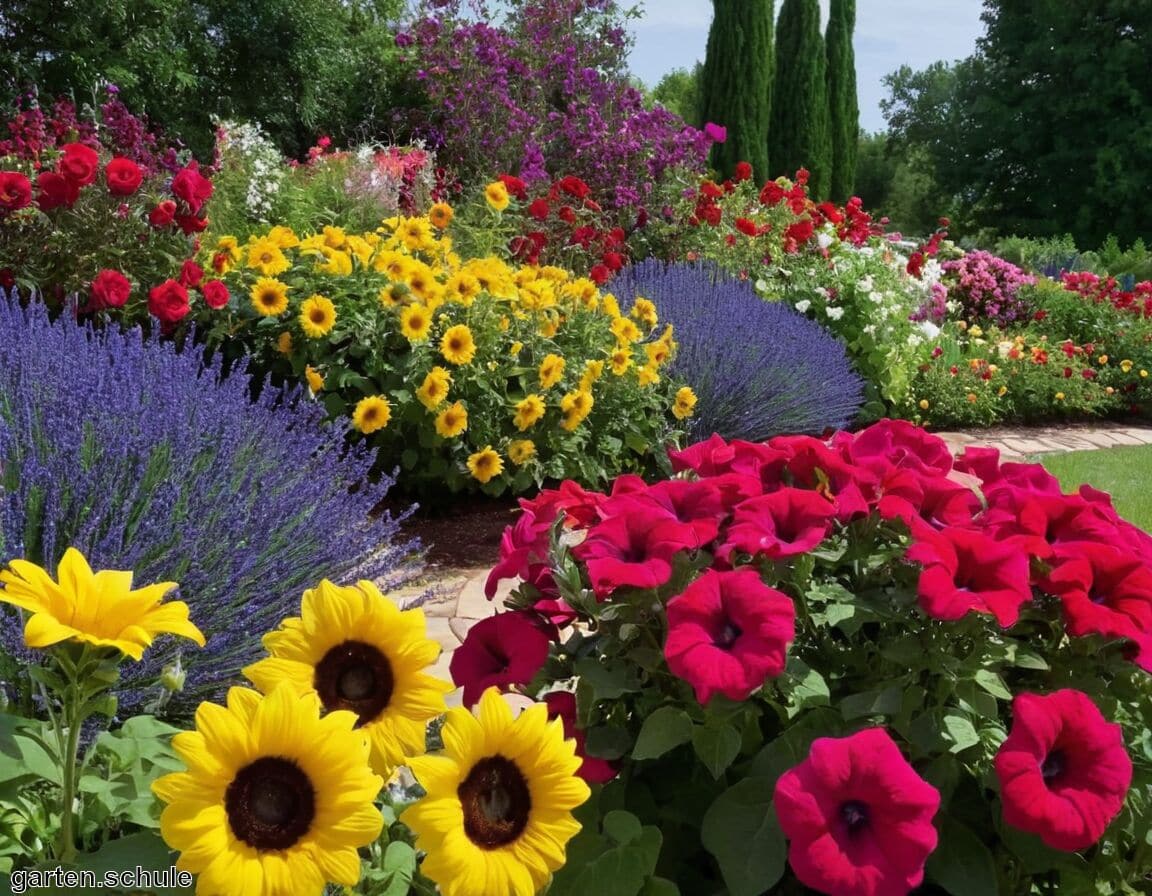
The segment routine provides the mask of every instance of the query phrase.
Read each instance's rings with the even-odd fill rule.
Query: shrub
[[[943,265],[945,281],[949,287],[949,299],[959,304],[958,315],[969,322],[992,323],[1003,326],[1028,319],[1029,310],[1019,292],[1021,287],[1035,282],[1035,278],[1025,273],[1019,268],[987,252],[976,251],[968,253],[958,260],[946,261]]]
[[[188,674],[182,691],[171,696],[168,711],[184,712],[206,697],[219,695],[260,652],[259,636],[287,614],[301,589],[322,577],[346,580],[393,575],[413,544],[394,543],[398,523],[387,516],[370,521],[369,514],[392,483],[387,477],[375,486],[364,481],[370,462],[363,451],[343,452],[343,432],[320,427],[321,409],[293,395],[266,389],[254,404],[249,398],[249,379],[239,371],[222,381],[219,364],[203,365],[194,353],[110,327],[98,332],[66,320],[51,324],[42,305],[24,309],[7,297],[0,304],[0,562],[17,557],[54,568],[68,546],[78,547],[96,568],[134,570],[138,582],[176,581],[197,625],[209,639],[207,650],[182,652],[175,642],[156,646],[145,661],[126,670],[118,695],[126,711],[163,700],[165,692],[154,686],[163,671],[181,664]],[[1,678],[9,689],[20,682],[11,663],[29,660],[17,622],[9,613],[0,624]]]
[[[1087,487],[1070,496],[1037,464],[1000,464],[995,450],[970,449],[956,462],[943,441],[905,422],[885,420],[852,436],[776,438],[760,445],[711,439],[670,456],[678,478],[652,485],[621,479],[607,495],[566,486],[538,496],[503,537],[500,563],[488,580],[490,596],[501,579],[521,579],[503,604],[520,626],[476,626],[460,648],[475,659],[452,668],[457,685],[493,684],[541,701],[572,730],[594,796],[577,816],[583,826],[549,892],[636,894],[675,885],[683,892],[819,892],[847,896],[927,890],[1025,896],[1046,888],[1069,893],[1140,891],[1152,867],[1145,840],[1152,818],[1152,699],[1152,538],[1117,516],[1107,495]],[[517,642],[507,634],[534,627],[551,643],[531,662],[506,662]]]
[[[854,420],[862,402],[863,384],[852,368],[843,348],[824,328],[782,304],[764,302],[749,284],[711,267],[649,261],[625,269],[610,287],[619,298],[643,297],[653,301],[662,319],[673,325],[679,347],[668,373],[690,384],[699,399],[688,435],[698,440],[716,432],[726,438],[760,440],[784,433],[817,433],[846,426]]]

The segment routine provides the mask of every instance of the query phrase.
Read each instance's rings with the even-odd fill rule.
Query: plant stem
[[[63,769],[62,794],[62,818],[58,856],[62,863],[72,862],[76,856],[73,806],[76,794],[77,774],[76,764],[81,724],[79,708],[81,701],[76,698],[75,683],[71,699],[64,709],[61,721],[68,725],[67,744],[62,757]]]

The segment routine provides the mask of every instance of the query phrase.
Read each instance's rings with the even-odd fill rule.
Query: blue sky
[[[857,0],[857,19],[854,42],[861,127],[874,132],[885,127],[878,103],[886,94],[880,79],[905,63],[918,70],[938,60],[951,61],[970,56],[983,29],[980,19],[982,0]],[[652,88],[665,73],[679,67],[689,68],[703,59],[712,10],[711,0],[646,0],[643,18],[630,23],[637,40],[629,60],[630,70]],[[820,0],[826,25],[828,0]],[[774,5],[778,13],[781,0]]]

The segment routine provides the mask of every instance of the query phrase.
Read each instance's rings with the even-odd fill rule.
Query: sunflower
[[[613,374],[617,376],[622,376],[630,368],[632,355],[631,351],[626,348],[616,348],[610,356],[610,367]]]
[[[658,316],[654,303],[647,299],[642,297],[637,297],[634,302],[631,312],[631,316],[642,322],[651,330],[658,324]]]
[[[523,439],[510,442],[507,449],[508,456],[512,463],[519,466],[524,464],[536,454],[536,447],[532,440]]]
[[[675,417],[680,420],[686,419],[692,415],[697,402],[697,397],[690,387],[684,386],[677,391],[672,408],[672,412]]]
[[[291,265],[276,241],[266,236],[252,240],[247,247],[247,267],[259,270],[264,277],[273,277],[289,269]]]
[[[575,430],[591,412],[594,402],[593,396],[587,391],[577,391],[566,394],[562,399],[560,406],[564,416],[561,427],[570,432]]]
[[[539,379],[541,388],[548,389],[560,381],[565,365],[564,357],[554,354],[548,354],[543,360],[539,368]]]
[[[405,218],[396,232],[405,248],[412,252],[430,248],[435,242],[428,219],[419,217]]]
[[[264,693],[271,693],[280,682],[288,681],[299,695],[316,694],[326,711],[349,710],[357,714],[357,725],[370,739],[372,769],[387,779],[407,756],[424,752],[426,722],[447,711],[444,696],[454,687],[425,673],[441,653],[437,642],[427,638],[424,612],[419,609],[401,611],[368,580],[343,588],[326,580],[303,594],[301,616],[285,619],[278,630],[265,635],[262,642],[272,656],[244,668],[244,674]]]
[[[431,207],[428,214],[429,220],[433,227],[439,230],[444,230],[452,222],[454,215],[454,210],[449,204],[442,202],[438,202]]]
[[[313,294],[301,304],[300,323],[305,335],[311,338],[320,338],[326,335],[332,330],[337,316],[335,307],[331,300],[319,294]]]
[[[347,237],[346,233],[342,228],[328,225],[323,227],[323,245],[331,249],[338,250],[344,249],[347,243]]]
[[[433,410],[442,403],[447,396],[451,380],[451,374],[444,367],[434,366],[427,374],[422,384],[416,391],[416,396],[428,411]]]
[[[323,246],[321,250],[326,262],[318,263],[315,268],[317,271],[335,276],[347,276],[351,275],[353,268],[351,255],[347,252]]]
[[[353,424],[356,429],[365,434],[369,434],[387,427],[391,417],[391,407],[387,398],[380,395],[375,395],[360,399],[356,405],[353,414]]]
[[[647,344],[644,348],[651,366],[658,367],[664,363],[669,357],[671,352],[669,343],[660,340],[653,343]]]
[[[299,246],[300,241],[294,231],[288,226],[278,225],[271,228],[265,238],[271,241],[281,250],[293,248]]]
[[[593,384],[599,380],[603,373],[605,363],[601,360],[588,360],[585,364],[585,369],[580,381],[579,388],[581,391],[590,392]]]
[[[423,340],[427,338],[432,325],[432,318],[429,310],[422,305],[416,304],[403,307],[400,313],[401,333],[411,342]]]
[[[398,251],[385,249],[376,255],[372,265],[375,271],[386,275],[392,280],[397,282],[405,280],[411,267],[416,262]]]
[[[481,291],[480,282],[473,276],[465,272],[458,272],[449,277],[444,286],[444,296],[446,300],[469,306]]]
[[[293,341],[291,332],[285,331],[278,336],[277,343],[277,351],[282,354],[287,355],[291,355],[293,350]]]
[[[475,355],[476,347],[471,331],[467,325],[460,324],[449,328],[443,335],[440,345],[441,352],[446,360],[450,363],[458,366],[470,363]]]
[[[614,318],[610,328],[612,332],[617,338],[618,344],[625,345],[635,342],[641,338],[641,334],[635,322],[630,319],[622,317]]]
[[[323,389],[325,382],[323,375],[314,369],[311,365],[307,365],[305,369],[305,376],[309,386],[313,394],[317,394]]]
[[[466,409],[461,402],[457,401],[439,414],[435,420],[435,428],[438,435],[445,438],[452,438],[458,436],[467,429],[468,417]]]
[[[542,398],[536,394],[530,394],[516,404],[513,421],[519,431],[523,432],[537,423],[543,416],[545,412],[545,404]]]
[[[428,795],[405,811],[400,819],[417,834],[417,848],[428,852],[421,870],[438,884],[444,896],[470,896],[481,893],[505,896],[533,896],[545,886],[551,873],[563,866],[566,844],[581,828],[570,813],[590,797],[589,786],[575,774],[582,760],[575,753],[575,741],[564,740],[561,720],[548,721],[546,705],[534,704],[514,719],[510,708],[493,687],[481,696],[478,718],[463,708],[450,709],[443,732],[445,753],[413,758],[408,764]]]
[[[277,316],[283,313],[288,307],[287,291],[291,288],[284,283],[276,279],[268,277],[260,277],[250,291],[250,298],[253,306],[258,313],[265,317]]]
[[[504,183],[496,181],[487,185],[484,192],[486,200],[489,206],[496,211],[501,212],[508,207],[510,200],[508,190]]]
[[[400,282],[393,282],[379,290],[377,297],[381,307],[386,309],[401,305],[406,303],[411,294],[410,289],[406,283]]]
[[[485,484],[503,472],[503,463],[500,456],[489,444],[481,450],[470,455],[467,461],[467,466],[472,476],[480,482]]]
[[[31,648],[45,648],[63,641],[74,640],[102,647],[113,647],[138,662],[157,635],[167,633],[186,637],[203,647],[206,641],[198,628],[190,622],[187,605],[180,601],[160,602],[166,593],[177,587],[175,583],[163,582],[132,591],[132,572],[104,570],[94,573],[80,551],[68,547],[57,567],[57,581],[53,580],[46,570],[26,560],[12,559],[8,569],[0,570],[0,600],[29,612],[24,632],[25,644]]]
[[[661,381],[656,367],[650,363],[638,368],[638,381],[641,386],[645,386],[656,385]]]
[[[166,805],[160,817],[160,831],[167,845],[180,852],[176,867],[198,875],[197,890],[201,893],[227,893],[245,896],[268,894],[320,894],[329,880],[353,887],[360,878],[359,848],[378,839],[384,822],[374,801],[384,781],[370,770],[367,734],[354,729],[357,717],[344,710],[320,717],[321,701],[313,694],[301,697],[286,683],[265,697],[239,686],[228,691],[227,708],[204,702],[196,712],[196,730],[176,734],[172,746],[188,770],[165,775],[153,782],[151,791]]]

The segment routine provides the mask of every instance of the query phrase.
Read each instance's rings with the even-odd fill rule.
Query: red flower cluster
[[[1102,278],[1092,272],[1065,272],[1062,277],[1062,282],[1066,289],[1077,293],[1097,303],[1106,301],[1118,310],[1131,312],[1152,319],[1152,281],[1143,281],[1135,284],[1131,290],[1122,290],[1115,277]]]

